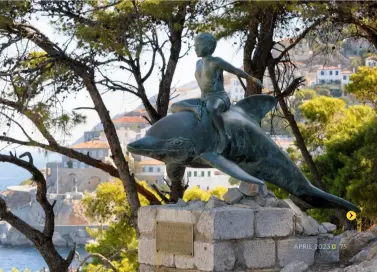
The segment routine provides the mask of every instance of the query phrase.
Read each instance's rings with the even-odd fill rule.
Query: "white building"
[[[136,169],[135,173],[135,177],[140,180],[144,180],[146,181],[150,184],[155,184],[160,186],[164,184],[164,178],[166,170],[166,166],[165,166],[164,162],[148,158],[150,159],[143,160],[137,163],[135,163]]]
[[[350,77],[354,72],[355,74],[355,69],[352,70],[354,71],[347,70],[343,70],[338,66],[339,67],[334,66],[331,66],[327,67],[323,67],[318,69],[317,72],[316,83],[317,85],[328,84],[337,84],[341,85],[341,89],[344,89],[344,86],[350,83]]]
[[[371,67],[377,67],[377,56],[372,56],[367,58],[366,57],[365,64],[366,66]]]
[[[333,66],[330,66],[326,67],[322,67],[321,69],[317,70],[317,73],[316,84],[341,84],[342,76],[340,67]]]
[[[240,81],[237,76],[231,75],[226,75],[226,79],[225,77],[224,82],[225,86],[224,87],[231,101],[231,103],[237,102],[243,99],[244,97],[245,90],[243,88]],[[245,79],[242,79],[243,82],[246,87],[247,84]]]
[[[349,70],[345,70],[343,71],[342,72],[342,77],[341,84],[343,90],[344,86],[350,83],[350,77],[354,72]]]
[[[229,176],[225,174],[214,168],[186,168],[186,170],[183,179],[184,184],[188,184],[190,188],[197,187],[203,190],[210,190],[214,189],[219,186],[224,187],[230,187],[229,181]]]

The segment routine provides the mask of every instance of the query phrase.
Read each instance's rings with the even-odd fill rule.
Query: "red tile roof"
[[[150,159],[148,160],[143,160],[138,163],[140,165],[164,165],[165,163],[154,159]]]
[[[119,118],[118,118],[114,120],[113,119],[113,123],[147,123],[147,122],[144,118],[137,116],[124,116]]]
[[[353,72],[349,70],[346,70],[342,71],[342,74],[352,74]]]
[[[72,146],[71,147],[71,148],[76,149],[109,149],[109,147],[108,143],[103,141],[97,140],[91,140],[93,141],[84,142],[76,144]]]
[[[340,68],[336,66],[323,66],[325,67],[321,67],[320,70],[340,70]]]

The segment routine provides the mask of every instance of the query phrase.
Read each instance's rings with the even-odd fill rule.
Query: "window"
[[[85,164],[82,162],[81,161],[80,168],[85,168]]]
[[[333,71],[329,71],[329,75],[332,75],[333,73]]]
[[[197,171],[194,171],[194,177],[197,177]]]
[[[324,75],[324,71],[321,71],[321,75]]]
[[[201,171],[201,176],[204,177],[204,171]]]
[[[188,177],[191,177],[192,176],[192,172],[190,170],[188,173]]]
[[[212,176],[211,175],[211,171],[208,171],[208,177]]]
[[[149,172],[153,172],[153,167],[149,167]]]
[[[339,71],[336,71],[336,75],[339,75]]]
[[[347,76],[345,74],[343,77],[343,80],[347,80]]]
[[[98,150],[98,157],[100,158],[104,157],[104,151],[102,150]]]
[[[146,168],[144,167],[142,167],[142,172],[146,172]]]
[[[97,156],[97,150],[92,150],[91,154],[92,152],[91,156],[94,158],[98,157]]]
[[[157,167],[157,172],[160,172],[160,167]]]

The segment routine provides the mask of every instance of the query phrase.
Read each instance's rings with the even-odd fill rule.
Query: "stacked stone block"
[[[309,236],[297,231],[297,221],[298,215],[292,208],[266,207],[255,208],[245,205],[213,205],[209,208],[198,205],[181,205],[154,206],[142,207],[139,212],[139,227],[141,235],[139,241],[139,252],[140,272],[161,271],[278,271],[286,265],[294,261],[303,261],[309,265],[313,264],[316,247],[318,240],[317,232]],[[194,257],[161,253],[156,253],[155,226],[155,221],[190,223],[194,224]]]

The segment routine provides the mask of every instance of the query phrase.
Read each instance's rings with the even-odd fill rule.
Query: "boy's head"
[[[208,33],[201,33],[195,37],[195,51],[198,57],[203,57],[212,55],[215,50],[217,43],[217,42],[215,38],[212,34]]]

